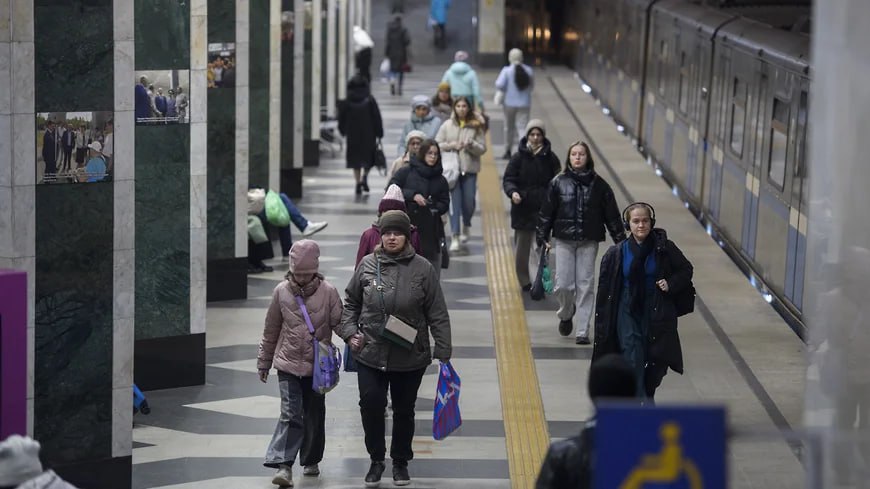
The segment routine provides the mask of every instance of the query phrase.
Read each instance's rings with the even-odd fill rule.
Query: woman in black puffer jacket
[[[513,154],[503,176],[503,190],[511,200],[511,225],[514,230],[515,258],[517,277],[524,291],[531,290],[531,279],[529,271],[529,262],[531,246],[534,241],[538,214],[545,200],[549,183],[560,172],[560,164],[558,158],[551,150],[551,143],[545,136],[545,126],[542,120],[532,119],[525,128],[525,136],[520,142],[518,152]],[[538,250],[536,250],[534,262],[537,263]]]
[[[441,261],[441,243],[444,238],[444,227],[441,217],[449,210],[450,200],[450,191],[447,181],[442,173],[441,155],[438,143],[431,139],[426,139],[421,145],[416,155],[412,155],[408,165],[399,169],[388,184],[397,184],[402,190],[406,202],[407,212],[413,225],[418,229],[421,248],[417,253],[429,260],[435,269],[437,275],[440,279]]]
[[[616,244],[626,238],[612,189],[607,182],[594,171],[594,164],[587,143],[577,141],[569,147],[564,172],[551,181],[546,200],[540,212],[537,233],[537,243],[550,247],[549,240],[551,233],[556,240],[556,294],[559,304],[558,316],[560,335],[569,336],[573,329],[573,318],[576,312],[579,316],[579,321],[577,325],[576,344],[589,344],[588,333],[594,307],[594,269],[599,243],[605,240],[605,226]]]

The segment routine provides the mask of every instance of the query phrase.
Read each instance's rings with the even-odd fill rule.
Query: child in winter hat
[[[319,259],[320,253],[319,246],[316,241],[304,239],[295,242],[292,246],[289,255],[289,268],[288,272],[296,277],[300,277],[304,278],[311,277],[318,273],[319,269]]]

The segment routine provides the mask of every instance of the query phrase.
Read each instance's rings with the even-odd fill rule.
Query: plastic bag
[[[270,241],[263,227],[262,223],[258,217],[249,215],[247,217],[247,229],[249,238],[256,244],[260,244],[268,242]]]
[[[462,423],[459,406],[459,400],[461,384],[460,378],[448,360],[448,362],[440,364],[440,370],[435,399],[433,422],[433,436],[435,440],[442,440],[459,428]]]
[[[441,154],[442,162],[442,173],[447,181],[449,189],[452,190],[457,184],[460,174],[459,154],[455,151],[446,151]]]
[[[530,298],[535,301],[542,300],[547,293],[552,293],[553,287],[551,276],[551,272],[548,265],[548,258],[549,250],[544,246],[542,246],[540,259],[536,276],[530,291]]]
[[[391,64],[389,58],[384,58],[381,63],[379,69],[380,74],[384,77],[386,77],[390,74],[391,70]]]
[[[289,226],[290,222],[289,212],[280,197],[276,192],[269,190],[266,195],[265,202],[265,209],[267,220],[269,223],[277,227],[282,228]]]

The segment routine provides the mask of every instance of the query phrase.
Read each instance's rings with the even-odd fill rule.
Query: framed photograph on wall
[[[235,43],[209,43],[207,48],[208,52],[207,77],[208,88],[234,88],[236,75],[236,56]]]
[[[190,101],[189,97],[190,79],[189,70],[150,70],[135,72],[135,85],[134,92],[136,125],[185,124],[190,122]]]
[[[92,112],[44,112],[36,114],[36,168],[35,175],[37,184],[79,183],[92,183],[111,180],[114,152],[114,140],[113,111],[94,111]]]

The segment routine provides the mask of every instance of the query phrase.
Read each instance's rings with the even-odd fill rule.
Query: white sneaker
[[[278,471],[274,477],[273,476],[272,483],[275,485],[283,487],[293,487],[292,474],[291,468],[289,466],[281,465]]]
[[[328,222],[326,221],[319,222],[309,221],[308,225],[305,228],[302,232],[303,236],[307,237],[312,235],[320,231],[328,226]]]
[[[303,475],[306,476],[319,476],[320,472],[318,464],[313,464],[315,465],[305,466],[303,470]]]
[[[468,242],[470,235],[470,227],[462,225],[462,232],[460,236],[460,240],[463,244]]]
[[[449,251],[450,252],[458,252],[460,249],[460,242],[459,235],[453,235],[450,246]]]

